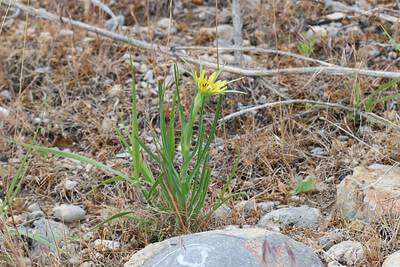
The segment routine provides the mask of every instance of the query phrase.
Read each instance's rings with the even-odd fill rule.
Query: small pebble
[[[81,263],[82,261],[77,258],[73,257],[69,259],[70,264],[75,265],[77,265]]]
[[[118,97],[122,92],[122,88],[121,84],[116,84],[110,88],[108,92],[109,96],[112,97]]]
[[[138,72],[141,73],[146,73],[149,69],[147,65],[146,64],[142,64],[139,69]]]
[[[78,266],[80,267],[94,267],[97,265],[92,261],[86,261],[88,262],[83,262],[83,263]]]
[[[34,203],[30,205],[29,205],[27,209],[29,212],[37,211],[40,210],[40,207],[38,203]]]
[[[262,202],[257,204],[257,208],[261,209],[262,211],[267,212],[273,210],[275,207],[275,203],[273,202]]]
[[[106,240],[98,239],[94,241],[94,245],[96,248],[96,249],[100,251],[115,250],[119,249],[121,246],[120,242],[110,240]]]
[[[163,29],[168,29],[170,24],[170,19],[168,18],[162,18],[157,22],[157,26]],[[174,25],[175,22],[172,19],[171,24],[172,25]]]
[[[45,216],[44,212],[39,210],[36,210],[32,212],[28,215],[28,218],[27,216],[28,221],[33,221],[38,219],[41,218],[45,217]]]
[[[231,212],[231,208],[225,205],[222,205],[216,210],[215,211],[212,215],[213,218],[217,220],[222,220],[229,216]]]
[[[74,189],[78,183],[77,181],[73,181],[68,179],[66,179],[64,183],[64,188],[68,191],[70,191]]]
[[[397,58],[397,53],[393,51],[391,51],[388,56],[389,56],[389,59],[394,60]]]
[[[64,222],[75,222],[80,220],[84,218],[85,216],[85,212],[81,207],[73,205],[63,204],[60,206],[58,206],[53,209],[53,213],[56,218]]]

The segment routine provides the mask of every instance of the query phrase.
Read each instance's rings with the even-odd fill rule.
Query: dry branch
[[[309,100],[292,99],[290,100],[280,101],[276,102],[268,103],[241,110],[226,116],[218,121],[220,123],[225,122],[233,118],[249,112],[273,106],[287,105],[294,104],[307,104],[319,107],[325,107],[341,109],[349,111],[357,114],[368,119],[373,122],[380,123],[388,124],[392,124],[391,122],[375,114],[368,112],[363,112],[356,109],[345,106],[339,104]]]
[[[372,15],[384,20],[389,21],[394,23],[398,23],[400,22],[399,18],[387,14],[383,14],[379,13],[379,9],[377,8],[372,9],[367,11],[359,9],[359,8],[352,6],[351,7],[344,4],[329,0],[324,1],[326,5],[331,6],[341,11],[358,13],[363,15],[370,16]]]
[[[159,51],[163,53],[167,53],[171,56],[184,58],[188,62],[195,64],[199,64],[198,59],[194,57],[190,57],[176,52],[175,49],[168,49],[164,46],[158,45],[153,45],[149,43],[132,38],[127,37],[107,30],[67,18],[52,14],[43,9],[37,9],[29,7],[19,2],[7,0],[0,0],[7,5],[17,8],[33,16],[55,22],[55,23],[68,25],[87,31],[92,32],[117,41],[128,43],[139,48],[152,51]],[[339,67],[315,67],[293,68],[268,70],[264,69],[259,70],[239,68],[231,66],[227,66],[223,69],[228,72],[251,77],[259,77],[285,75],[312,74],[317,72],[335,75],[361,75],[374,77],[391,78],[389,79],[400,78],[400,73],[392,72],[376,71],[364,69],[347,68]],[[206,62],[202,62],[203,66],[215,69],[219,69],[216,63]],[[225,48],[229,50],[233,48]]]

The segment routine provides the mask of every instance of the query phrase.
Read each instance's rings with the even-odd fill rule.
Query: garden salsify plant
[[[126,136],[114,125],[121,142],[133,158],[131,165],[132,174],[126,174],[87,157],[55,149],[29,145],[24,143],[16,142],[21,145],[35,149],[39,151],[73,159],[99,167],[112,173],[116,176],[103,182],[95,187],[114,181],[126,180],[139,189],[156,216],[162,221],[176,227],[181,231],[186,233],[197,223],[206,221],[214,211],[232,197],[239,195],[245,195],[245,193],[235,193],[225,196],[238,165],[240,157],[240,152],[238,148],[238,159],[228,180],[214,205],[207,212],[202,208],[210,185],[211,171],[209,165],[209,148],[215,132],[222,103],[222,95],[229,92],[242,92],[227,90],[227,85],[235,81],[217,80],[224,67],[208,76],[200,63],[200,69],[199,74],[191,68],[191,75],[196,86],[189,112],[188,118],[184,117],[185,111],[181,99],[179,89],[179,71],[176,63],[174,64],[175,92],[168,125],[165,117],[163,106],[165,93],[170,83],[163,87],[162,82],[158,81],[160,123],[159,128],[160,135],[155,137],[155,132],[149,124],[156,148],[155,154],[139,139],[136,103],[136,88],[132,63],[132,58],[130,58],[132,74],[132,132],[130,133],[126,124],[122,121],[123,128]],[[207,99],[214,96],[219,96],[217,107],[211,127],[207,138],[203,115]],[[132,210],[114,215],[90,230],[92,230],[118,217],[123,217],[138,221],[145,225],[157,221],[150,221],[131,216]],[[140,147],[158,164],[161,173],[158,177],[154,177],[152,172],[140,152]],[[176,160],[176,152],[177,146],[176,141],[180,141],[183,161],[179,165]],[[175,130],[175,124],[179,119],[181,131]],[[193,130],[194,126],[198,127],[196,139],[194,137]],[[192,140],[196,144],[192,147]]]

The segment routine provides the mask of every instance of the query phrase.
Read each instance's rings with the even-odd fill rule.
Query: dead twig
[[[334,7],[342,11],[358,13],[364,15],[369,16],[373,15],[381,19],[395,23],[396,23],[400,22],[399,18],[398,17],[390,16],[392,15],[378,13],[379,9],[377,8],[371,9],[373,10],[367,10],[369,11],[362,10],[354,6],[348,6],[344,4],[329,0],[324,0],[324,1],[326,5]]]
[[[49,20],[59,24],[65,23],[77,28],[98,34],[116,41],[127,43],[142,49],[153,51],[159,51],[163,53],[169,53],[171,56],[184,58],[188,62],[194,64],[199,64],[198,59],[194,57],[190,57],[176,52],[176,48],[172,46],[169,50],[164,46],[152,44],[132,38],[127,37],[110,31],[67,18],[58,16],[41,9],[29,8],[23,4],[15,1],[6,0],[2,0],[3,3],[20,9],[30,15]],[[314,73],[316,72],[337,75],[361,75],[375,77],[388,78],[392,79],[396,78],[400,78],[400,73],[369,70],[365,69],[361,69],[338,67],[313,67],[293,68],[268,70],[264,69],[258,70],[239,68],[231,66],[225,66],[224,71],[250,77],[259,77],[283,75],[294,75]],[[202,65],[209,68],[218,69],[218,64],[204,61],[203,60]]]
[[[273,106],[285,105],[296,104],[307,104],[315,106],[335,108],[346,110],[357,114],[373,122],[380,123],[388,124],[392,124],[391,122],[375,114],[368,112],[363,112],[353,108],[334,103],[322,102],[310,100],[294,99],[289,100],[268,103],[241,110],[226,116],[218,121],[220,124],[224,120],[226,121],[246,113],[265,108]]]

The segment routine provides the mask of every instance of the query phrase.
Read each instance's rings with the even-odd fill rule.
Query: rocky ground
[[[44,113],[36,140],[37,144],[89,157],[131,176],[129,155],[121,145],[112,123],[122,130],[121,118],[129,122],[132,110],[131,78],[128,45],[120,39],[127,36],[143,42],[132,44],[133,65],[137,87],[140,139],[150,147],[153,141],[146,119],[157,129],[159,119],[158,110],[157,81],[169,81],[173,76],[173,60],[177,60],[181,71],[189,68],[176,54],[188,59],[199,56],[205,66],[228,64],[220,78],[230,80],[243,77],[228,88],[246,93],[224,95],[222,115],[210,150],[212,179],[204,210],[210,209],[227,181],[238,155],[235,146],[241,150],[241,159],[230,188],[230,192],[244,192],[250,197],[236,197],[217,210],[210,220],[185,233],[174,227],[141,226],[140,222],[119,218],[94,230],[88,231],[112,215],[131,210],[137,218],[152,218],[148,206],[139,199],[135,187],[124,180],[97,186],[114,175],[85,163],[35,151],[31,155],[12,206],[1,218],[0,263],[10,265],[137,266],[202,264],[206,266],[272,266],[278,262],[291,266],[400,266],[399,218],[400,151],[399,104],[397,83],[372,97],[384,100],[367,107],[367,99],[381,86],[398,78],[399,51],[383,30],[399,43],[399,8],[394,1],[275,1],[241,0],[242,55],[236,55],[232,49],[235,36],[231,1],[218,1],[218,11],[213,0],[174,1],[171,7],[167,1],[102,1],[115,15],[96,1],[30,1],[29,6],[40,12],[50,12],[54,17],[36,14],[26,17],[22,8],[9,8],[6,1],[0,2],[1,25],[0,32],[0,131],[2,137],[30,143]],[[2,139],[0,143],[1,176],[0,199],[3,203],[27,152],[25,148]],[[183,103],[189,107],[195,87],[192,76],[181,73],[180,84]],[[292,196],[288,193],[296,186],[299,177],[316,181],[312,190]],[[113,32],[113,36],[71,26],[74,20]],[[210,124],[217,105],[217,98],[209,98],[205,113]],[[166,113],[170,109],[173,93],[166,93]],[[38,233],[46,236],[41,242],[31,238]],[[368,113],[361,119],[353,109]],[[3,256],[18,259],[17,263],[4,260]],[[13,235],[17,228],[21,235]]]

